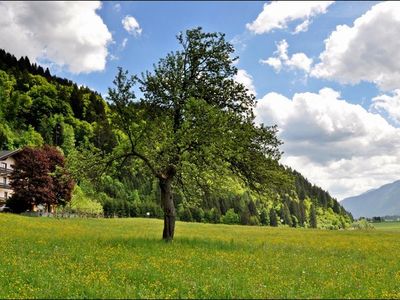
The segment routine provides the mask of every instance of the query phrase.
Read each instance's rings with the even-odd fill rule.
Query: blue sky
[[[288,71],[277,73],[270,67],[260,64],[259,60],[270,56],[276,49],[275,43],[283,39],[289,43],[291,52],[304,52],[310,57],[317,59],[324,47],[324,41],[338,24],[350,24],[369,9],[376,2],[337,2],[332,5],[326,14],[315,17],[312,25],[306,33],[294,35],[290,34],[298,20],[288,24],[288,28],[284,30],[275,30],[268,34],[256,35],[246,29],[246,24],[254,20],[262,10],[264,1],[162,1],[132,2],[102,2],[102,8],[97,11],[112,34],[114,43],[108,47],[110,53],[119,59],[113,60],[109,59],[103,71],[86,74],[74,74],[67,71],[56,73],[61,76],[65,76],[105,94],[115,75],[117,66],[121,66],[132,73],[139,74],[146,70],[152,70],[153,64],[169,52],[177,49],[176,34],[184,30],[200,26],[206,31],[213,32],[222,32],[226,34],[227,39],[236,45],[236,53],[240,59],[238,68],[242,68],[252,75],[257,94],[263,95],[270,91],[278,91],[287,96],[291,96],[294,92],[317,91],[322,87],[329,85],[334,88],[340,87],[343,95],[350,101],[357,104],[364,98],[374,96],[377,92],[376,88],[372,85],[341,86],[336,83],[309,78],[304,85],[302,74]],[[127,15],[131,15],[136,19],[143,30],[141,36],[133,36],[124,29],[121,21]],[[124,39],[128,39],[126,46],[123,50],[121,45]],[[360,99],[360,90],[364,93]]]
[[[91,87],[105,94],[115,75],[117,66],[121,66],[133,73],[140,73],[146,70],[151,70],[154,63],[171,51],[177,49],[176,34],[184,30],[200,26],[206,31],[212,32],[216,31],[225,33],[228,40],[235,42],[236,52],[240,59],[238,67],[244,69],[253,76],[253,81],[258,94],[264,94],[270,91],[279,91],[285,95],[290,96],[295,92],[310,91],[317,91],[328,84],[333,87],[339,86],[334,82],[327,82],[321,80],[309,79],[305,85],[300,79],[301,75],[288,71],[277,74],[270,67],[259,64],[259,60],[270,56],[275,50],[275,43],[283,39],[289,43],[291,52],[305,52],[309,57],[318,58],[324,47],[324,41],[338,24],[351,24],[356,17],[360,16],[372,6],[374,2],[358,2],[352,3],[338,2],[332,5],[330,10],[324,15],[315,18],[307,33],[295,35],[291,34],[291,30],[297,22],[292,22],[287,30],[276,30],[270,34],[256,35],[246,29],[246,24],[255,19],[261,11],[265,2],[256,1],[150,1],[148,2],[104,2],[98,13],[112,33],[115,44],[110,45],[109,53],[119,58],[115,60],[108,60],[104,71],[78,75],[67,72],[57,73]],[[368,93],[363,97],[373,96],[376,91],[373,85],[349,86],[341,86],[343,94],[356,103],[360,101],[359,97],[361,89]],[[141,35],[136,37],[129,34],[123,27],[121,21],[127,15],[131,15],[137,20],[143,30]],[[126,37],[128,41],[123,50],[121,44]]]
[[[153,64],[178,47],[175,36],[181,31],[199,26],[210,32],[223,32],[235,48],[239,58],[237,79],[255,93],[258,100],[256,111],[257,122],[278,125],[280,137],[284,142],[282,162],[295,168],[339,199],[358,194],[400,178],[400,55],[398,38],[400,34],[400,3],[372,1],[356,2],[349,1],[309,2],[217,1],[198,1],[94,2],[0,2],[0,12],[4,19],[0,23],[0,47],[18,56],[27,54],[31,59],[49,65],[53,74],[71,79],[100,92],[105,96],[119,65],[134,75],[152,69]]]

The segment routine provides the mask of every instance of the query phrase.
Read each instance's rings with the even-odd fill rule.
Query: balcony
[[[0,167],[0,175],[6,175],[11,173],[12,171],[12,169],[3,167]]]
[[[0,182],[0,188],[9,189],[11,189],[11,186],[10,185],[3,182]]]

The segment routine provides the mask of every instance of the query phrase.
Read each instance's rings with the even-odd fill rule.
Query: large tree
[[[158,179],[161,192],[161,202],[164,212],[164,221],[163,240],[173,240],[176,214],[173,198],[173,186],[179,185],[197,184],[200,188],[215,183],[221,182],[221,178],[236,178],[254,190],[261,191],[277,183],[275,172],[279,169],[277,161],[281,154],[278,148],[280,143],[276,136],[276,127],[257,126],[254,122],[255,97],[241,84],[234,80],[237,70],[234,63],[237,58],[233,57],[234,48],[221,33],[204,33],[200,27],[180,34],[177,37],[181,49],[169,54],[154,66],[154,71],[144,73],[141,77],[131,76],[120,68],[114,82],[115,87],[109,89],[108,98],[111,102],[114,113],[114,124],[124,133],[125,143],[120,144],[114,154],[113,159],[121,159],[123,164],[135,159],[142,161],[152,175]],[[140,87],[142,97],[137,99],[133,90],[137,83]]]
[[[11,177],[11,186],[14,192],[8,203],[12,210],[17,213],[29,210],[40,204],[45,206],[49,212],[52,206],[57,205],[65,205],[71,198],[74,182],[67,173],[64,168],[64,157],[60,151],[56,148],[47,145],[41,148],[34,148],[26,147],[19,152],[15,157],[16,161]]]

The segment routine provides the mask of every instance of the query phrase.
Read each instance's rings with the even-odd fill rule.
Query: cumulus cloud
[[[255,88],[253,84],[253,79],[251,75],[246,72],[246,70],[240,69],[239,69],[237,74],[236,74],[234,79],[238,82],[244,85],[248,90],[248,91],[256,96],[257,95],[256,92]]]
[[[374,83],[379,86],[382,90],[392,90],[400,87],[400,41],[398,37],[400,36],[400,2],[382,2],[374,6],[366,13],[354,21],[353,26],[341,25],[337,26],[335,31],[325,40],[325,49],[320,55],[320,62],[313,69],[311,73],[314,77],[336,80],[342,83],[356,84],[362,81],[366,81]]]
[[[257,34],[267,33],[275,29],[283,29],[287,28],[288,24],[296,20],[302,20],[303,22],[296,27],[294,33],[298,33],[307,30],[312,18],[320,14],[326,13],[327,9],[334,1],[274,1],[270,3],[264,4],[263,10],[253,22],[246,24],[247,29]]]
[[[329,88],[325,88],[316,93],[299,93],[294,95],[292,99],[276,93],[269,93],[259,100],[256,109],[257,122],[268,124],[277,124],[280,129],[280,136],[284,142],[283,148],[284,154],[282,162],[298,170],[314,183],[329,191],[340,200],[345,197],[358,194],[400,178],[400,129],[392,126],[380,115],[369,112],[359,105],[351,104],[341,98],[339,93]]]
[[[382,113],[386,113],[388,116],[390,120],[399,125],[400,125],[400,89],[396,89],[390,94],[383,94],[373,98],[372,101],[370,108],[371,111],[376,111]]]
[[[47,60],[58,66],[67,67],[69,71],[76,73],[104,70],[108,53],[107,46],[112,40],[112,36],[107,27],[96,11],[101,8],[101,3],[97,1],[91,2],[30,2],[0,2],[0,47],[18,56],[28,56],[32,61]]]
[[[139,24],[135,18],[129,15],[126,15],[122,21],[122,23],[124,28],[128,33],[133,35],[136,36],[140,36],[142,32],[142,29]]]
[[[280,72],[280,71],[282,68],[282,62],[280,58],[276,57],[270,57],[265,60],[260,60],[261,63],[266,64],[272,67],[276,72]]]
[[[274,52],[275,56],[270,57],[264,60],[260,60],[261,64],[266,64],[272,67],[276,72],[280,72],[282,66],[286,66],[290,69],[297,69],[302,70],[307,73],[309,72],[312,64],[313,60],[303,53],[294,53],[289,59],[288,52],[288,48],[289,46],[286,40],[281,40],[277,45],[277,50]]]

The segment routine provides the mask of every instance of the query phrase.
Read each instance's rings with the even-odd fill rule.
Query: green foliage
[[[36,132],[33,127],[29,125],[27,130],[22,133],[20,137],[17,141],[18,146],[21,147],[25,146],[32,147],[39,147],[44,145],[44,141],[40,133]]]
[[[213,223],[219,223],[221,218],[221,214],[219,210],[215,208],[212,208],[212,209],[205,212],[205,218],[206,222]]]
[[[65,208],[61,207],[61,212],[67,212],[79,215],[90,216],[103,216],[103,206],[98,202],[90,198],[89,196],[85,195],[81,188],[79,186],[75,186],[72,194],[72,198],[69,204]]]
[[[286,203],[283,203],[283,204],[280,211],[280,217],[282,221],[282,223],[287,225],[291,226],[293,225],[292,220],[292,215],[291,217],[289,209]]]
[[[226,42],[223,33],[205,33],[199,28],[181,33],[177,38],[181,50],[169,54],[156,64],[154,72],[145,72],[141,78],[127,76],[122,70],[119,87],[127,87],[114,104],[108,105],[99,94],[85,87],[79,87],[71,81],[53,76],[42,67],[30,63],[27,57],[18,59],[0,49],[0,150],[9,150],[29,146],[33,147],[48,144],[60,147],[66,157],[68,170],[82,189],[86,198],[99,200],[107,217],[131,217],[146,216],[162,218],[159,186],[146,162],[135,160],[133,156],[123,157],[132,142],[136,143],[136,152],[145,155],[154,168],[163,174],[171,166],[177,171],[172,183],[174,200],[177,206],[185,208],[177,211],[177,218],[182,219],[181,213],[186,214],[186,219],[197,222],[219,223],[230,209],[239,216],[239,223],[248,225],[257,224],[278,226],[281,217],[288,226],[310,226],[311,202],[315,205],[318,228],[347,228],[353,219],[328,193],[313,185],[297,172],[278,164],[280,141],[276,138],[277,128],[273,126],[254,126],[252,112],[255,99],[244,87],[233,80],[236,69],[233,56],[233,46]],[[142,101],[134,101],[135,95],[128,89],[135,84],[139,84],[144,96]],[[185,63],[187,72],[177,75]],[[273,213],[278,213],[276,220],[270,218]]]
[[[350,226],[351,222],[351,218],[346,215],[340,215],[335,213],[331,207],[326,210],[321,209],[323,208],[319,208],[315,211],[317,211],[317,226],[318,228],[327,229],[344,229]]]
[[[371,230],[375,229],[374,225],[366,220],[367,219],[361,219],[357,221],[352,223],[351,225],[351,229],[360,230]]]
[[[270,226],[277,227],[278,225],[278,217],[276,213],[275,209],[271,209],[269,214]]]
[[[318,223],[317,219],[315,206],[312,204],[311,206],[309,219],[309,223],[311,228],[317,228],[317,223]]]
[[[221,217],[221,219],[222,223],[227,224],[239,224],[240,219],[238,215],[238,214],[235,213],[233,209],[229,209],[226,213],[226,214]]]
[[[238,71],[234,64],[235,58],[231,58],[235,47],[225,40],[225,35],[221,33],[204,33],[201,28],[196,28],[177,35],[180,50],[168,54],[154,66],[154,72],[143,73],[140,79],[119,68],[114,81],[114,87],[108,89],[108,99],[111,103],[113,125],[127,136],[114,153],[114,160],[120,160],[122,165],[129,166],[130,160],[138,160],[143,163],[154,178],[158,179],[161,193],[161,205],[164,210],[165,227],[163,233],[163,239],[171,240],[174,234],[175,208],[173,197],[176,185],[181,187],[183,193],[197,189],[201,192],[218,190],[220,180],[232,178],[251,190],[263,193],[286,186],[290,187],[291,179],[278,163],[281,153],[279,149],[281,142],[277,137],[277,127],[273,126],[256,125],[254,116],[255,98],[244,85],[237,82],[234,78]],[[248,206],[240,214],[241,224],[259,223],[258,218],[250,218],[258,213],[254,202],[245,200]],[[179,213],[184,220],[191,220],[192,216],[189,207],[183,207]],[[140,100],[136,99],[133,88],[138,83],[143,96]],[[188,195],[185,199],[193,199]]]
[[[270,216],[268,210],[265,208],[264,207],[261,211],[260,216],[260,223],[263,225],[270,225]]]
[[[178,208],[178,214],[179,218],[181,221],[192,222],[193,220],[192,214],[190,209],[187,207],[182,206],[184,205],[180,205]]]

